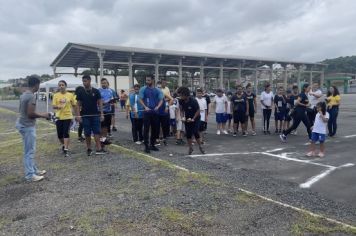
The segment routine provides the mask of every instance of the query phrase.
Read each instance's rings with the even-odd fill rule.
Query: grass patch
[[[291,230],[292,234],[297,236],[301,235],[305,235],[307,233],[321,235],[326,235],[330,234],[337,233],[351,234],[356,235],[356,227],[352,228],[337,224],[329,222],[322,218],[309,215],[310,214],[302,214],[299,219],[298,222],[292,225]]]
[[[12,184],[17,183],[18,183],[21,177],[17,175],[11,174],[3,176],[0,180],[0,187],[1,187]]]
[[[1,230],[7,225],[11,223],[11,220],[7,218],[3,217],[0,217],[0,230]]]
[[[249,194],[245,192],[241,191],[240,191],[236,194],[235,199],[238,203],[255,203],[260,201],[262,200],[258,197],[252,194]]]

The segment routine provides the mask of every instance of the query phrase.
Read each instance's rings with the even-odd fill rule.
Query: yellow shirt
[[[56,109],[56,115],[59,120],[62,120],[73,119],[73,116],[72,109],[77,103],[77,102],[73,93],[67,92],[64,94],[60,93],[62,92],[58,92],[54,94],[53,99],[52,105],[54,106],[61,107],[60,109]]]
[[[330,109],[332,106],[336,106],[340,104],[341,97],[339,96],[341,95],[337,95],[335,96],[331,96],[327,97],[328,104],[327,102],[327,104]]]
[[[170,91],[168,87],[164,87],[166,88],[161,88],[161,90],[164,96],[170,100],[173,100],[172,96],[170,95]]]

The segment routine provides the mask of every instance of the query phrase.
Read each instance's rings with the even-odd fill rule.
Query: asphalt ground
[[[297,136],[289,136],[287,143],[281,143],[277,135],[264,135],[261,131],[261,121],[260,112],[257,113],[256,120],[258,135],[245,137],[239,136],[235,138],[230,135],[216,136],[215,131],[214,114],[209,116],[208,130],[206,135],[207,143],[205,147],[207,154],[201,156],[197,150],[190,156],[187,156],[187,146],[176,146],[173,138],[169,139],[168,146],[160,147],[161,151],[151,155],[172,162],[177,165],[193,171],[204,171],[224,180],[237,187],[242,187],[260,195],[265,196],[298,207],[352,224],[356,223],[355,210],[356,204],[355,167],[356,159],[351,146],[355,144],[356,134],[355,120],[356,112],[354,103],[356,95],[343,95],[338,121],[339,126],[337,136],[326,141],[326,156],[322,158],[306,158],[307,147],[307,137],[304,126],[300,125]],[[116,116],[118,132],[114,132],[113,142],[141,152],[143,147],[132,143],[130,132],[130,123],[125,117],[123,111]],[[18,102],[14,101],[0,102],[0,106],[17,111]],[[38,105],[38,110],[45,110],[45,104],[41,101]],[[274,120],[272,115],[271,130],[274,131]]]

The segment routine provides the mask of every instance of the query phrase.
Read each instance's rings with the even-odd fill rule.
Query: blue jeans
[[[17,122],[16,125],[16,130],[17,128],[22,137],[23,143],[24,153],[23,160],[25,172],[25,179],[30,180],[33,176],[37,174],[38,170],[34,159],[36,148],[36,131],[35,126],[30,127],[26,127],[22,125]]]
[[[335,106],[330,109],[328,109],[328,112],[330,116],[328,122],[328,131],[330,136],[334,136],[336,134],[337,128],[337,119],[339,111],[339,108],[336,106]]]

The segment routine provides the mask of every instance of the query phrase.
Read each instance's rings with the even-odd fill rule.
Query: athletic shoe
[[[107,153],[103,150],[105,149],[99,149],[101,150],[96,150],[95,155],[103,155]]]
[[[233,134],[233,137],[236,137],[237,135],[237,133],[235,131]]]
[[[203,147],[199,146],[199,149],[202,154],[205,154],[205,149],[204,151]]]
[[[282,142],[286,142],[287,137],[283,134],[280,134],[279,136]]]
[[[69,154],[68,149],[64,149],[64,155],[65,157],[69,157]]]
[[[64,154],[65,147],[63,145],[61,149],[62,151]]]
[[[118,129],[114,126],[113,125],[112,131],[116,132],[117,130]]]
[[[248,137],[247,136],[246,132],[242,132],[242,136],[244,137]]]
[[[219,135],[221,134],[221,131],[219,130],[218,129],[216,134]]]
[[[297,135],[297,131],[295,130],[291,132],[291,134],[296,135]]]
[[[93,152],[91,149],[87,149],[87,156],[92,156]]]
[[[167,146],[168,144],[166,140],[164,138],[163,142],[164,146]]]
[[[318,156],[322,158],[326,155],[322,152],[319,152]]]
[[[108,133],[108,137],[111,137],[109,138],[113,137],[112,134],[113,133]]]
[[[193,148],[190,147],[188,153],[188,155],[191,155],[193,152]]]
[[[223,133],[227,135],[229,133],[225,130],[223,130]]]
[[[268,135],[269,134],[270,136],[271,132],[270,131],[266,131]]]
[[[150,153],[150,149],[146,144],[145,149],[144,151],[147,153]]]
[[[46,174],[47,173],[46,170],[41,170],[37,172],[36,175],[41,176]]]
[[[111,145],[112,143],[107,139],[106,138],[104,142],[101,142],[103,146],[104,145]]]
[[[251,135],[252,133],[252,136],[256,136],[257,135],[255,131],[252,131]]]
[[[82,142],[86,140],[85,139],[84,137],[78,137],[78,142]]]
[[[44,179],[44,176],[34,175],[30,178],[32,179],[27,180],[31,182],[36,182],[40,181]]]
[[[307,157],[311,157],[315,156],[315,153],[311,151],[306,154]]]
[[[176,145],[185,145],[185,142],[181,139],[180,139],[176,141]]]
[[[143,143],[141,141],[137,141],[135,142],[137,145],[141,145]]]
[[[264,134],[267,135],[267,131],[263,131]]]
[[[152,146],[151,145],[150,150],[155,151],[159,151],[159,150],[156,146]]]

